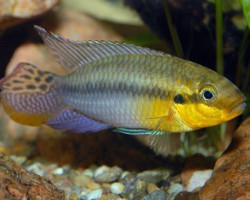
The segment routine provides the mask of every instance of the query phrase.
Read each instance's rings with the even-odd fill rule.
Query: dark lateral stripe
[[[126,83],[120,82],[114,85],[114,84],[102,81],[97,82],[93,83],[87,82],[89,83],[84,83],[84,85],[64,85],[62,93],[66,93],[65,92],[70,95],[74,95],[78,93],[83,94],[92,94],[99,93],[103,94],[108,93],[124,93],[127,95],[140,96],[144,96],[157,97],[161,99],[167,99],[169,95],[169,91],[162,89],[164,88],[154,87],[154,88],[141,85],[131,84],[130,85]]]
[[[78,95],[91,94],[105,94],[122,93],[127,95],[136,96],[146,96],[150,97],[159,98],[163,100],[167,100],[169,97],[173,98],[173,102],[176,94],[176,91],[170,90],[166,90],[166,89],[155,86],[154,88],[149,86],[133,84],[129,84],[121,82],[115,84],[108,82],[103,81],[99,81],[94,83],[88,82],[83,84],[75,85],[67,85],[66,83],[62,89],[62,93],[72,96]],[[199,95],[194,93],[190,95],[186,94],[183,94],[185,99],[185,103],[187,102],[193,104],[202,103],[199,99]]]

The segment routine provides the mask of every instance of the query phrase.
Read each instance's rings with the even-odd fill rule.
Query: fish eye
[[[214,87],[210,86],[206,87],[203,87],[200,92],[200,97],[203,102],[209,104],[209,103],[213,103],[216,99],[217,95],[217,93]]]
[[[208,90],[204,90],[204,91],[203,95],[206,100],[209,100],[213,98],[214,96],[213,92]]]

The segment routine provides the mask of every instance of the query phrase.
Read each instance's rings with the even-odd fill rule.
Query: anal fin
[[[57,115],[46,123],[48,125],[56,129],[65,130],[66,132],[73,133],[77,133],[96,132],[110,128],[110,126],[109,125],[98,122],[87,117],[82,114],[75,111],[69,108],[64,110]]]

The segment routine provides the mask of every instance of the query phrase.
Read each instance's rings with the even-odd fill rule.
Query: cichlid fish
[[[168,133],[179,132],[186,132],[219,124],[236,117],[244,111],[246,98],[234,84],[224,77],[213,71],[198,64],[169,55],[165,53],[128,44],[102,41],[90,41],[76,42],[55,34],[49,33],[41,27],[34,26],[52,53],[59,61],[61,65],[71,70],[69,74],[61,76],[45,71],[39,70],[36,66],[26,63],[19,63],[10,75],[3,78],[0,82],[1,91],[0,96],[1,102],[7,114],[15,121],[23,124],[36,126],[46,124],[55,128],[80,133],[98,131],[118,126],[117,132],[135,135],[151,135],[150,141],[153,148],[157,149],[169,144]]]

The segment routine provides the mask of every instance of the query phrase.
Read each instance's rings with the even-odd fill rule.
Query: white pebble
[[[79,199],[87,199],[87,193],[83,191],[80,193]]]
[[[191,192],[197,188],[200,187],[204,186],[207,180],[211,177],[213,170],[209,169],[209,170],[198,171],[194,172],[191,178],[190,179],[186,189],[189,192]]]
[[[103,191],[101,188],[100,189],[96,189],[92,190],[87,193],[87,200],[96,200],[101,198]]]
[[[178,183],[171,185],[168,190],[167,192],[170,194],[175,193],[173,194],[177,193],[182,192],[184,189],[182,185]]]
[[[94,176],[94,174],[93,170],[89,169],[87,169],[83,171],[83,174],[87,176],[92,177]]]
[[[118,195],[122,193],[124,190],[124,185],[118,182],[114,182],[116,183],[113,183],[110,187],[111,192],[115,194],[119,194]]]
[[[33,164],[28,167],[27,168],[28,171],[33,172],[38,175],[40,176],[44,176],[45,171],[43,170],[42,169],[42,165],[39,163],[35,163]]]
[[[95,177],[99,176],[100,175],[109,170],[111,169],[107,166],[105,165],[104,165],[100,167],[95,171],[94,176]]]
[[[56,175],[60,175],[64,173],[64,169],[62,168],[58,168],[54,170],[53,169],[53,174]]]
[[[129,175],[131,173],[128,171],[124,171],[121,175],[121,179],[122,179]]]

